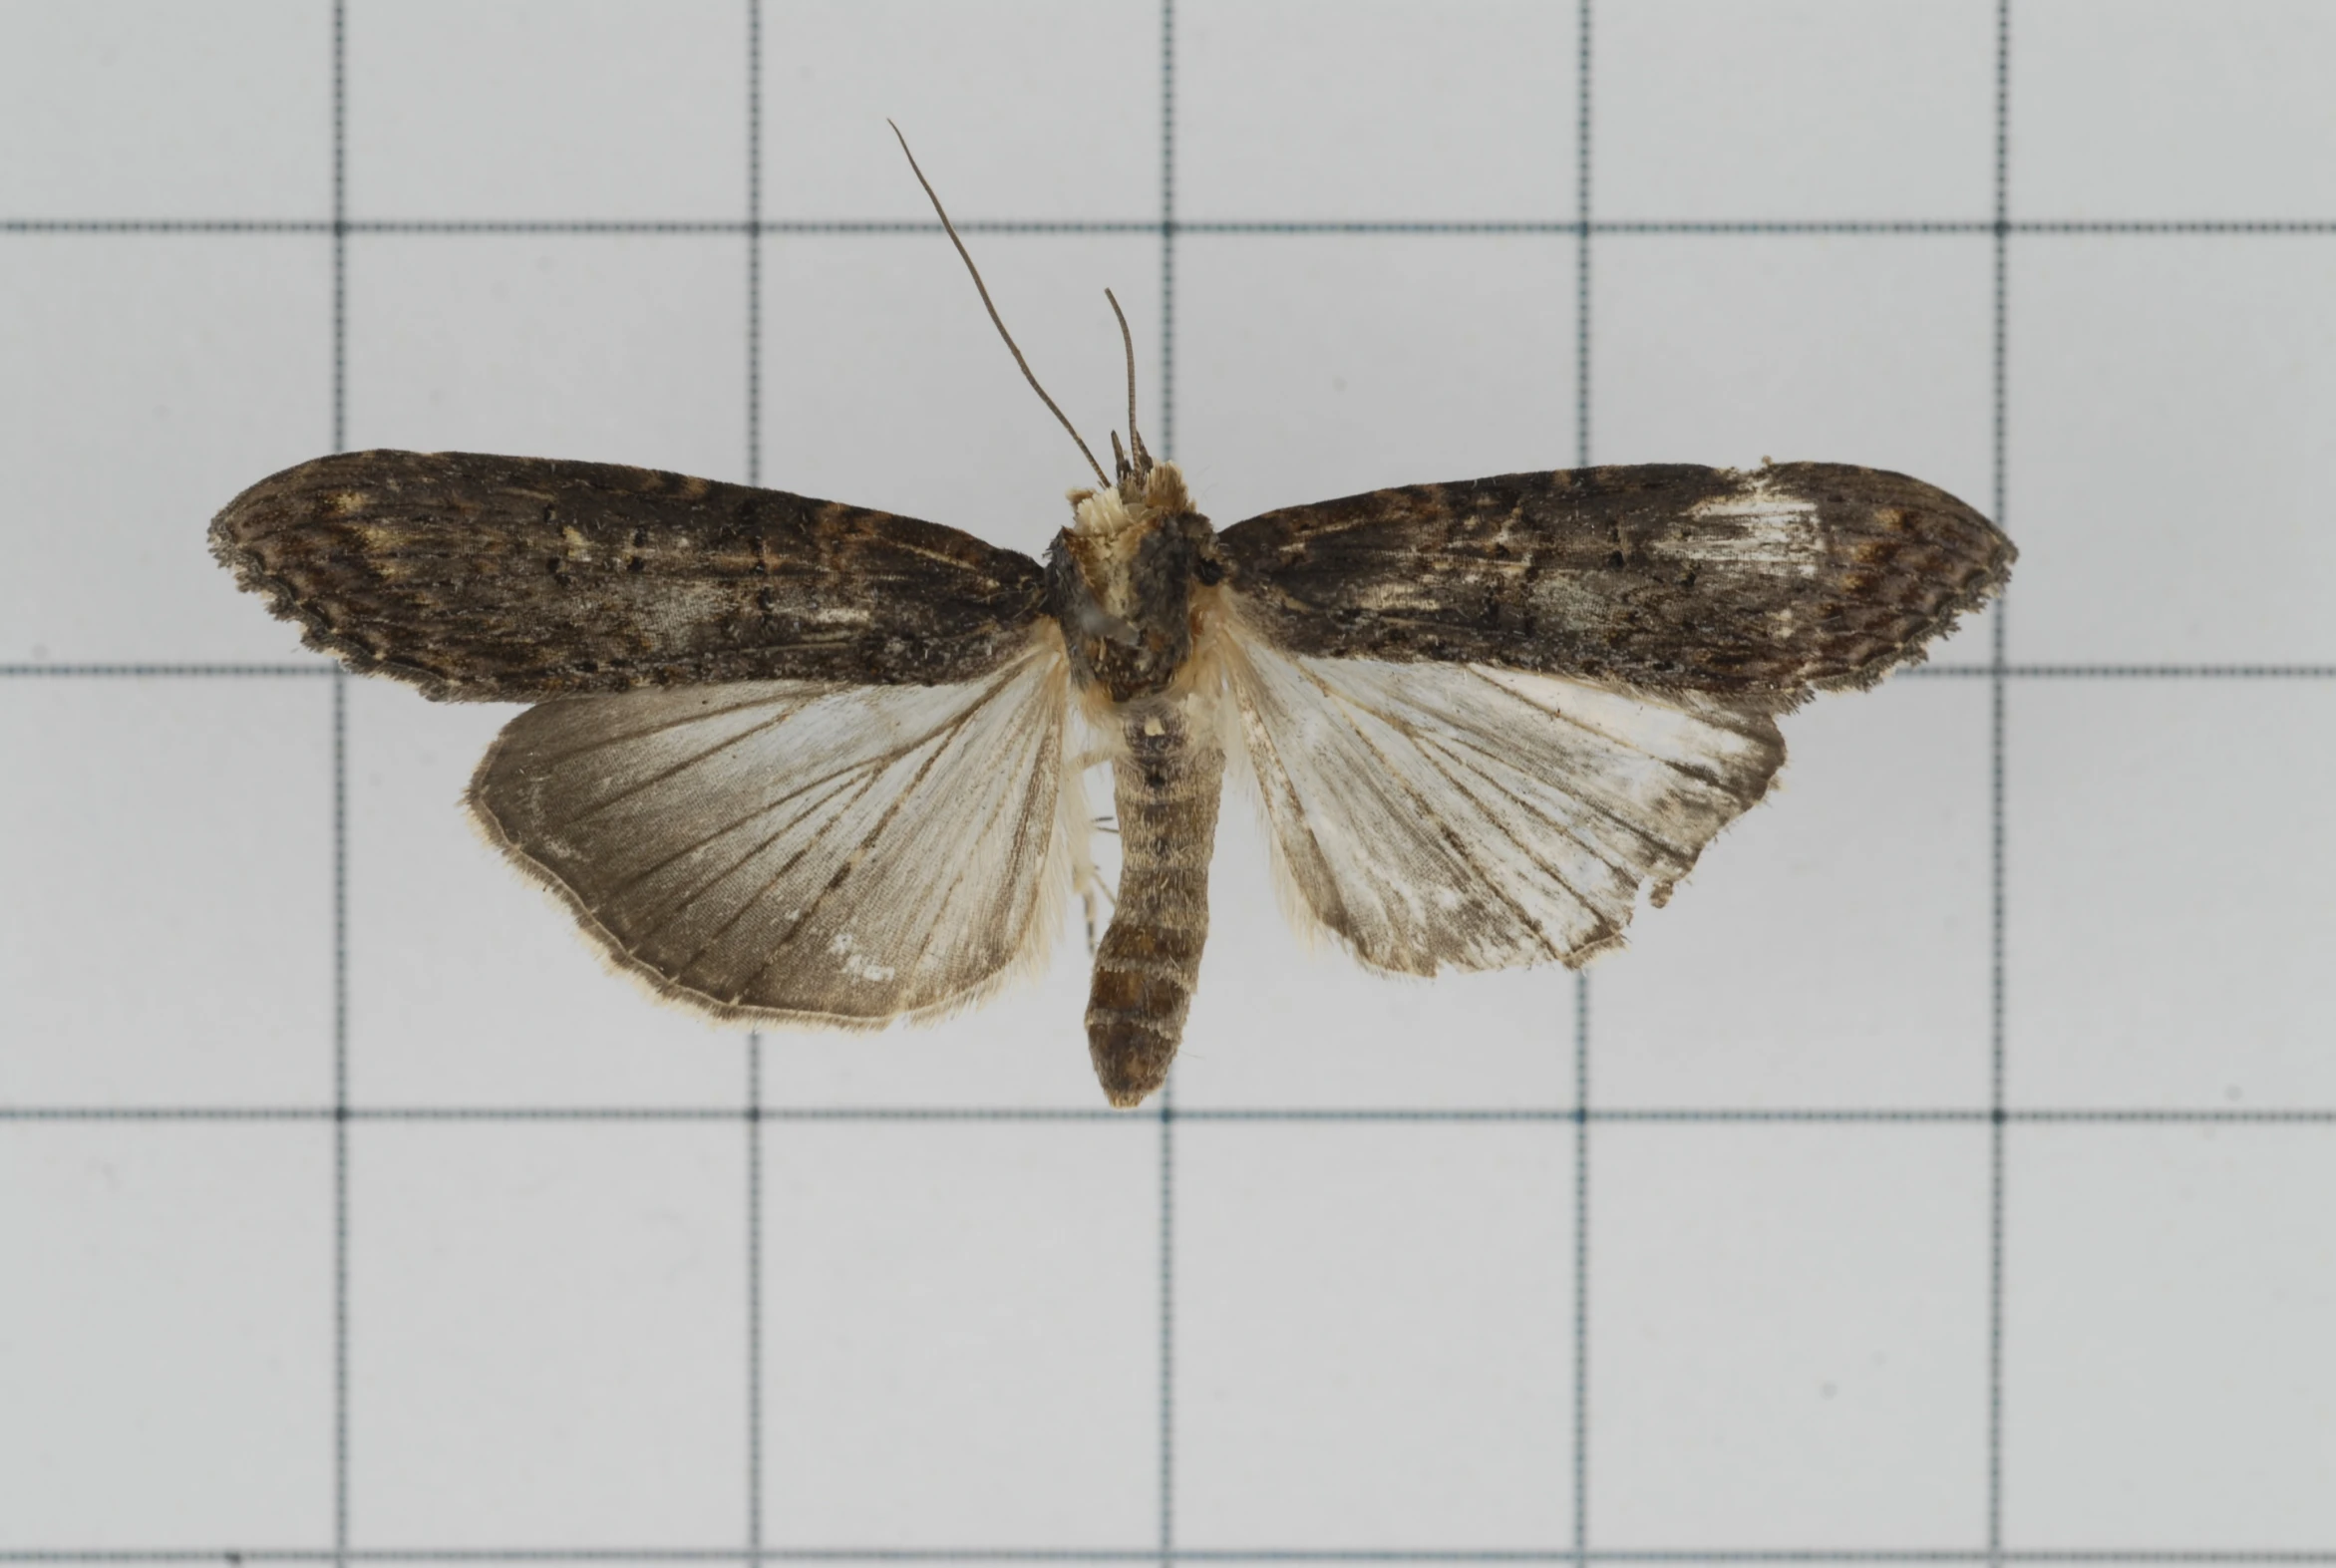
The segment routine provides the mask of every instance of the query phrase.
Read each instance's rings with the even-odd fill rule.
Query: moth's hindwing
[[[1018,654],[975,680],[928,687],[764,681],[561,699],[532,708],[508,724],[478,770],[469,798],[481,825],[516,862],[558,892],[609,957],[669,997],[715,1015],[860,1027],[939,1015],[980,999],[1022,967],[1042,962],[1068,892],[1078,811],[1062,811],[1068,664],[1060,634],[1050,621],[1023,632]]]
[[[1821,688],[1867,685],[1920,650],[2002,585],[2017,551],[1995,526],[1946,492],[1901,474],[1846,466],[1797,463],[1743,471],[1665,465],[1501,475],[1453,483],[1405,486],[1266,513],[1228,528],[1216,539],[1259,636],[1305,656],[1482,663],[1667,691],[1715,693],[1781,711]]]
[[[1642,885],[1661,903],[1716,832],[1761,798],[1784,759],[1784,742],[1768,713],[1715,698],[1626,692],[1575,680],[1478,665],[1321,657],[1291,653],[1236,612],[1225,643],[1227,680],[1272,836],[1279,880],[1299,927],[1328,929],[1374,970],[1420,975],[1560,963],[1573,967],[1621,941]]]
[[[360,671],[405,679],[435,698],[532,701],[555,695],[660,684],[784,679],[929,683],[970,679],[1014,656],[1041,610],[1043,577],[1036,561],[936,524],[781,492],[611,465],[539,459],[376,451],[321,458],[258,482],[229,503],[211,524],[213,552],[313,645]]]

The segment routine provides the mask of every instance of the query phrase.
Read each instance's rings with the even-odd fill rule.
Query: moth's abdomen
[[[1207,875],[1218,811],[1225,757],[1216,727],[1202,704],[1183,705],[1160,697],[1114,707],[1114,716],[1123,726],[1124,751],[1115,761],[1115,793],[1123,856],[1115,913],[1097,952],[1087,1019],[1092,1058],[1101,1084],[1114,1106],[1133,1107],[1161,1087],[1178,1048],[1207,933]]]

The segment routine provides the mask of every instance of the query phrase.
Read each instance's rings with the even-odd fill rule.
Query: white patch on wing
[[[1817,521],[1819,508],[1815,501],[1779,492],[1765,473],[1744,474],[1740,493],[1710,498],[1694,505],[1666,535],[1659,547],[1664,556],[1716,563],[1785,567],[1804,577],[1814,576],[1826,553],[1826,541]]]
[[[1043,955],[1060,918],[1085,815],[1062,795],[1069,671],[1060,632],[1045,623],[1019,658],[979,679],[945,686],[866,686],[791,681],[651,689],[546,702],[507,725],[475,777],[470,802],[492,838],[560,894],[615,961],[669,996],[725,1017],[765,1016],[858,1027],[938,1015],[976,1000]]]
[[[1235,617],[1228,618],[1223,658],[1241,746],[1249,758],[1275,845],[1276,865],[1300,926],[1330,930],[1374,969],[1422,975],[1558,961],[1573,966],[1620,941],[1643,883],[1659,904],[1716,832],[1761,797],[1784,758],[1783,742],[1770,718],[1704,699],[1667,697],[1483,666],[1293,656]]]

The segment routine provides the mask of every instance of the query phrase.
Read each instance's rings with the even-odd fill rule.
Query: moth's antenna
[[[1092,453],[1064,413],[1042,387],[1006,328],[967,249],[955,230],[930,182],[924,177],[897,125],[888,119],[886,124],[893,129],[914,173],[935,209],[948,236],[967,266],[988,314],[1032,388],[1069,433],[1096,473],[1099,483],[1109,487],[1111,482]]]
[[[1140,478],[1153,466],[1137,428],[1137,378],[1131,333],[1123,311],[1112,290],[1107,287],[1105,292],[1122,332],[1128,374],[1129,442],[1133,451],[1135,471]]]

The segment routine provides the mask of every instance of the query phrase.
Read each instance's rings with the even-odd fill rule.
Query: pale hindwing
[[[1062,798],[1068,668],[1059,631],[1045,623],[1022,655],[976,681],[930,686],[778,681],[653,689],[553,701],[526,711],[505,728],[474,779],[470,801],[483,826],[520,863],[562,894],[609,955],[666,994],[724,1017],[768,1016],[855,1028],[938,1014],[980,999],[1019,967],[1042,963],[1069,887],[1073,827]]]
[[[1620,940],[1643,882],[1659,904],[1716,832],[1761,797],[1784,759],[1783,740],[1769,717],[1697,698],[1667,698],[1485,666],[1296,656],[1236,624],[1224,647],[1227,678],[1275,843],[1277,868],[1299,924],[1328,928],[1374,969],[1422,975],[1559,962],[1573,966]]]

